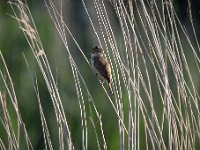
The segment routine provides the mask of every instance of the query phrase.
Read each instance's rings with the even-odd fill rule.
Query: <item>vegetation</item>
[[[188,0],[186,5],[187,13],[181,14],[178,3],[165,0],[160,1],[144,0],[114,0],[106,1],[95,0],[91,2],[84,0],[78,2],[45,0],[44,3],[39,2],[25,2],[21,0],[10,0],[8,4],[3,3],[1,9],[5,16],[1,16],[2,20],[2,33],[0,51],[0,149],[105,149],[198,149],[200,142],[200,102],[199,88],[200,82],[199,78],[200,72],[198,18],[195,11],[195,2]],[[90,52],[95,45],[100,45],[104,50],[105,55],[111,65],[113,80],[112,87],[114,93],[110,95],[107,83],[99,81],[91,67],[90,60]]]

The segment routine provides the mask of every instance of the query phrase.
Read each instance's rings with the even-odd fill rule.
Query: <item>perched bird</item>
[[[109,87],[110,93],[112,93],[112,86],[111,88],[112,78],[111,69],[110,65],[106,59],[103,53],[102,47],[101,49],[99,46],[95,46],[92,51],[91,56],[91,62],[92,66],[96,73],[96,75],[99,75],[102,79],[106,79],[108,83]]]

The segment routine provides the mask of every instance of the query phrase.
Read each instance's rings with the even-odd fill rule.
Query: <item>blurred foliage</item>
[[[36,64],[29,46],[16,21],[13,17],[13,13],[9,5],[6,0],[0,0],[0,50],[2,51],[12,78],[13,80],[17,96],[22,117],[25,123],[32,142],[35,149],[43,149],[43,139],[37,99],[34,92],[31,76],[37,77],[42,103],[46,117],[52,133],[56,133],[57,130],[52,119],[55,119],[51,101],[45,84],[37,65]],[[81,149],[81,127],[80,112],[75,90],[73,78],[65,50],[60,40],[45,6],[44,1],[38,0],[31,1],[27,0],[45,50],[55,77],[56,77],[58,86],[59,87],[62,101],[65,108],[67,119],[72,133],[72,137],[76,149]],[[74,49],[72,55],[76,57],[78,61],[78,65],[87,81],[89,84],[89,88],[96,99],[96,104],[104,117],[103,119],[105,132],[105,136],[112,141],[107,141],[109,146],[108,149],[117,149],[119,142],[117,137],[118,133],[115,132],[117,127],[118,126],[112,123],[117,123],[117,119],[113,117],[114,111],[110,107],[109,101],[105,100],[105,95],[102,89],[99,89],[99,84],[88,66],[83,59],[81,55],[73,44],[69,42],[70,48]],[[91,31],[88,19],[84,11],[81,1],[77,0],[68,0],[69,7],[66,6],[66,12],[64,12],[65,20],[70,29],[86,55],[87,58],[90,59],[90,52],[92,47],[97,44],[93,38],[94,34],[89,31]],[[187,16],[187,0],[175,0],[174,4],[182,21],[186,26],[188,21]],[[193,0],[192,4],[195,26],[198,27],[200,18],[199,12],[200,4],[199,0]],[[28,61],[30,69],[28,69],[22,54],[24,53]],[[94,134],[89,132],[89,139],[95,139]],[[1,90],[5,88],[0,79],[0,88]],[[89,141],[89,149],[92,149],[97,146],[92,142],[95,145],[90,145]],[[57,142],[59,141],[53,140],[55,146],[54,149],[58,147]],[[6,135],[0,129],[1,137]],[[200,29],[196,27],[198,35]],[[52,134],[51,136],[56,136],[56,134]],[[11,107],[8,103],[8,107]]]

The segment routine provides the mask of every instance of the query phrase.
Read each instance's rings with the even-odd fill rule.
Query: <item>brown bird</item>
[[[110,93],[112,93],[112,86],[111,88],[112,78],[111,69],[110,65],[106,59],[103,53],[102,47],[101,49],[99,46],[95,46],[92,51],[91,56],[91,62],[92,66],[96,73],[96,75],[101,75],[99,76],[103,79],[106,79],[108,83],[109,87]]]

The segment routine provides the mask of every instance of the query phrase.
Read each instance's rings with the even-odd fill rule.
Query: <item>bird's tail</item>
[[[109,93],[112,94],[113,94],[112,86],[111,82],[108,83],[109,89]]]

